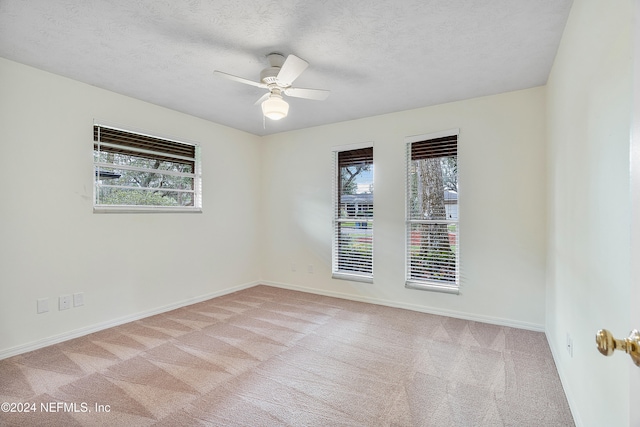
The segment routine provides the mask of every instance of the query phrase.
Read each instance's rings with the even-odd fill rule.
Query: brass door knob
[[[615,350],[623,351],[629,354],[635,364],[640,368],[640,332],[636,330],[631,331],[629,337],[625,338],[624,340],[616,339],[610,331],[604,329],[598,331],[596,335],[596,341],[599,352],[605,356],[609,356],[613,354]]]

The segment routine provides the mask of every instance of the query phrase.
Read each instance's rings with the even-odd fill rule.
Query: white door
[[[631,138],[631,180],[630,185],[631,195],[631,289],[629,311],[631,312],[629,330],[636,329],[640,330],[640,0],[634,0],[634,15],[635,13],[633,32],[634,59],[633,80],[634,87]],[[640,426],[640,367],[636,367],[633,363],[629,363],[629,376],[630,388],[629,392],[630,420],[630,426]]]

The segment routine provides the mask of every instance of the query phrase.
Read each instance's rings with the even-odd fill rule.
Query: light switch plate
[[[39,298],[41,299],[37,299],[37,313],[40,314],[45,313],[49,311],[49,298]]]
[[[84,293],[76,293],[74,294],[73,295],[73,303],[74,307],[84,306]]]

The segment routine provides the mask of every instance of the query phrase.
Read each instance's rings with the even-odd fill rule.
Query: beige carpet
[[[259,286],[0,361],[0,400],[21,413],[0,412],[0,425],[5,426],[416,426],[567,426],[574,425],[544,334],[263,286]]]

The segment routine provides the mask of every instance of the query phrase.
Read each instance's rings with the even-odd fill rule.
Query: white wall
[[[0,208],[0,354],[8,355],[32,343],[173,305],[191,299],[254,283],[260,278],[258,233],[260,158],[259,138],[251,135],[5,60],[0,58],[0,181],[2,185]],[[92,128],[94,118],[133,127],[156,134],[202,143],[203,214],[92,214]],[[58,312],[57,296],[84,291],[85,306]],[[36,315],[36,299],[50,297],[50,313]]]
[[[545,195],[545,88],[526,90],[274,135],[265,138],[262,188],[264,201],[262,220],[264,239],[262,278],[268,283],[433,312],[542,330],[544,325],[546,200]],[[404,224],[405,206],[405,137],[446,130],[459,127],[460,232],[462,290],[459,296],[404,288],[405,254]],[[332,146],[373,140],[375,169],[374,284],[369,284],[331,279],[332,195]],[[308,272],[308,265],[313,265],[313,273]]]
[[[613,4],[596,0],[581,0],[574,3],[548,84],[549,225],[547,310],[546,323],[547,333],[576,421],[583,426],[627,426],[629,409],[628,356],[618,354],[606,359],[596,351],[594,340],[597,329],[605,328],[624,338],[628,332],[630,283],[629,227],[630,223],[629,168],[629,140],[632,86],[631,33],[633,12],[631,0],[618,1]],[[565,349],[567,332],[573,337],[574,345],[573,359]]]

